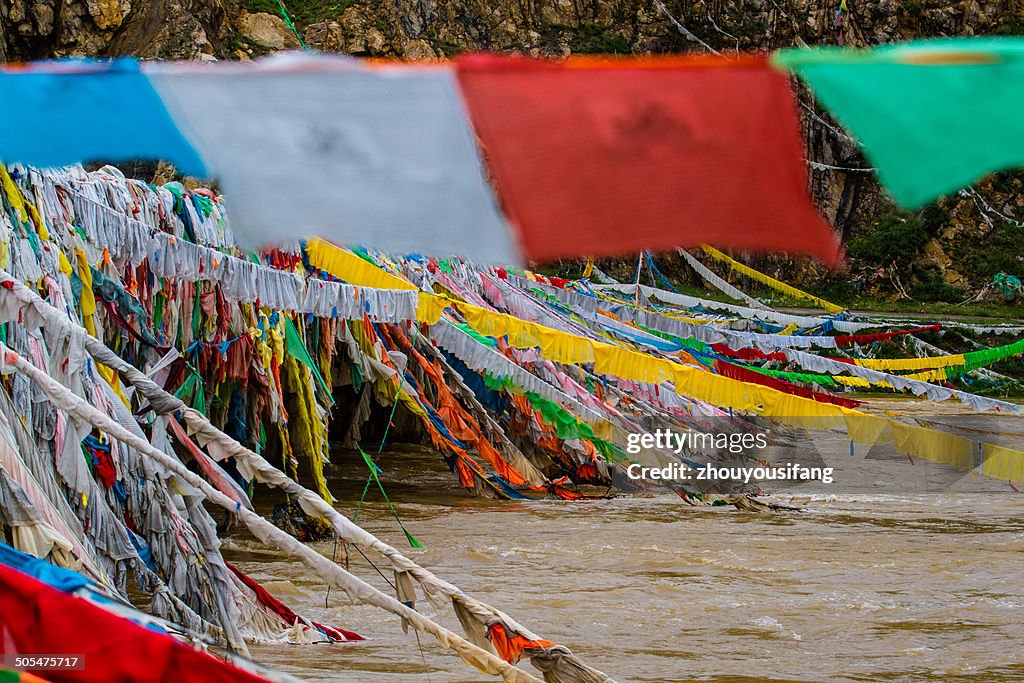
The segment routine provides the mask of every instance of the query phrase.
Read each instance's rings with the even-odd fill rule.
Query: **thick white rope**
[[[420,583],[428,600],[440,606],[442,596],[456,602],[484,626],[499,624],[532,640],[538,640],[537,636],[503,612],[466,594],[462,590],[415,563],[396,549],[355,524],[316,494],[293,480],[258,454],[248,449],[214,426],[206,417],[166,391],[141,371],[125,361],[89,333],[4,270],[0,270],[0,299],[13,294],[23,316],[32,313],[35,320],[51,331],[74,335],[83,342],[86,350],[99,362],[117,371],[149,401],[156,412],[163,414],[180,412],[191,433],[219,460],[232,456],[243,475],[284,491],[296,500],[307,515],[326,518],[337,535],[346,541],[370,548],[387,558],[397,572],[406,572]],[[577,666],[583,665],[567,647],[552,648],[551,656]]]
[[[480,648],[360,579],[214,488],[204,479],[186,468],[184,464],[157,449],[147,441],[135,435],[38,368],[1,343],[0,372],[14,369],[30,378],[57,407],[90,424],[154,460],[178,477],[200,490],[209,501],[235,514],[259,540],[301,560],[320,577],[347,593],[354,602],[374,605],[401,617],[418,631],[432,635],[445,647],[454,651],[465,661],[481,671],[498,676],[511,683],[541,683],[538,679],[506,662],[492,653]]]

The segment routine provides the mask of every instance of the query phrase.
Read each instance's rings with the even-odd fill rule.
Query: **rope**
[[[842,167],[814,161],[807,159],[806,162],[813,170],[832,170],[846,172],[857,172],[870,173],[876,170],[874,167],[866,168]]]
[[[679,293],[679,291],[664,275],[657,267],[654,262],[652,255],[649,251],[645,251],[645,255],[648,265],[655,276],[672,292]]]
[[[800,105],[806,110],[807,110],[813,119],[837,136],[847,141],[855,144],[859,144],[855,139],[844,133],[824,120],[813,108],[801,100],[799,100]]]
[[[377,473],[381,470],[365,452],[357,442],[357,447],[364,461],[370,470],[370,476],[376,483],[388,506],[406,537],[411,547],[416,548],[420,548],[424,547],[405,527],[398,514],[386,493]],[[395,405],[398,405],[396,400]]]
[[[1002,220],[1016,227],[1024,227],[1024,221],[1020,221],[1010,217],[996,209],[987,201],[971,185],[967,188],[960,190],[959,195],[963,197],[971,197],[982,216],[989,223],[990,227],[994,227],[991,219],[988,213],[990,212],[995,214]]]
[[[293,33],[303,49],[308,51],[309,49],[297,30],[282,0],[276,0],[279,11],[285,23]]]
[[[370,473],[367,478],[363,491],[352,518],[353,523],[356,519],[374,478],[374,471],[375,465],[370,464]],[[393,404],[393,407],[380,444],[377,453],[381,453],[394,417],[399,401],[396,399]],[[361,446],[359,449],[362,454]],[[363,453],[365,461],[366,456]],[[413,547],[419,547],[414,545]]]
[[[65,312],[51,305],[7,272],[0,269],[0,296],[14,295],[22,305],[22,314],[40,318],[47,329],[82,338],[87,351],[100,363],[117,371],[151,402],[154,410],[161,414],[180,412],[193,433],[201,437],[205,445],[217,445],[223,457],[231,456],[239,466],[249,471],[254,479],[294,496],[307,514],[326,518],[340,538],[348,542],[365,544],[388,559],[396,570],[407,572],[420,583],[425,592],[443,595],[471,610],[477,620],[486,625],[491,618],[520,633],[525,629],[501,611],[472,597],[406,557],[399,551],[353,523],[315,493],[297,483],[258,454],[240,444],[212,424],[207,418],[167,392],[138,369],[125,361],[79,325],[67,318]],[[461,649],[465,640],[454,634],[455,641],[432,632],[437,635],[442,644],[458,652],[461,657],[475,666],[466,656],[476,651]],[[505,661],[500,660],[499,671],[510,681],[540,681],[521,670],[511,667],[513,679],[508,678]],[[560,648],[568,666],[586,666],[566,649]],[[330,560],[318,555],[332,567]]]
[[[689,40],[697,42],[706,49],[716,55],[722,56],[722,53],[712,47],[698,37],[690,31],[670,13],[663,3],[658,0],[654,0],[654,4],[675,26],[680,33]]]
[[[486,673],[502,676],[506,681],[540,683],[539,679],[515,667],[489,652],[473,644],[348,572],[258,515],[235,502],[178,461],[157,449],[147,441],[135,435],[0,342],[1,365],[6,369],[13,368],[30,378],[54,404],[157,462],[173,474],[201,491],[207,500],[235,514],[258,539],[299,559],[320,576],[348,594],[353,601],[377,606],[404,619],[417,630],[432,634],[444,645],[455,651],[468,663]]]

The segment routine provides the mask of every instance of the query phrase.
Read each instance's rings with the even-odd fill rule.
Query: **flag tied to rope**
[[[921,41],[877,47],[870,50],[847,50],[835,48],[781,50],[774,59],[778,66],[795,71],[812,90],[816,98],[856,137],[883,184],[900,204],[909,209],[918,208],[940,196],[966,186],[987,173],[1024,164],[1024,129],[1020,125],[1020,112],[1024,104],[1024,39],[980,37]]]
[[[635,251],[638,244],[654,249],[694,246],[705,241],[747,249],[773,249],[810,254],[833,264],[839,255],[834,235],[809,201],[795,105],[786,77],[758,56],[730,60],[692,57],[621,61],[574,60],[562,63],[513,57],[477,56],[458,61],[459,81],[487,163],[528,258],[542,260],[581,254],[610,255]]]

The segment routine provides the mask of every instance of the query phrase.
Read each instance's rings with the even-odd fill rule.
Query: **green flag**
[[[357,444],[358,449],[361,454],[364,461],[370,470],[370,475],[376,483],[384,498],[388,506],[406,537],[411,547],[416,548],[420,548],[424,547],[404,526],[386,493],[378,477],[379,468],[375,464],[367,453]]]
[[[332,392],[321,375],[316,365],[302,341],[291,319],[285,316],[286,326],[285,343],[288,354],[292,356],[298,361],[309,368],[312,372],[316,381],[329,400],[333,403]]]
[[[899,204],[912,210],[943,195],[965,187],[986,174],[1024,164],[1024,127],[1020,124],[1024,103],[1024,38],[998,37],[917,41],[862,50],[835,48],[783,50],[775,55],[774,64],[795,72],[810,87],[818,101],[857,139],[887,189]]]

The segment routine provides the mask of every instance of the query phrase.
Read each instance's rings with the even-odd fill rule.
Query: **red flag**
[[[742,366],[715,359],[714,369],[721,375],[744,382],[767,386],[782,392],[807,398],[820,402],[830,403],[848,408],[855,408],[863,404],[857,401],[842,398],[829,393],[812,390],[781,379],[768,376]]]
[[[34,654],[64,657],[78,657],[83,667],[75,670],[52,670],[45,673],[46,679],[55,683],[144,683],[156,681],[174,681],[178,683],[269,683],[267,679],[236,667],[181,643],[168,635],[156,632],[112,613],[82,598],[70,595],[4,565],[0,565],[0,631],[6,636],[0,643],[0,653],[30,656]]]
[[[459,59],[457,70],[468,108],[506,210],[516,227],[527,257],[538,260],[575,255],[619,255],[644,248],[664,249],[708,243],[741,249],[786,251],[810,254],[832,264],[839,258],[836,238],[810,202],[795,105],[786,76],[772,69],[764,58],[654,58],[618,61],[586,59],[557,62],[482,55]]]

